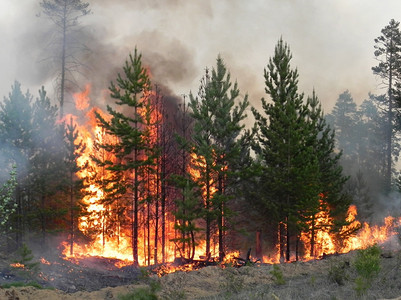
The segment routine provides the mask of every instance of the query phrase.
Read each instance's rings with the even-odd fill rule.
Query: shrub
[[[356,270],[358,275],[355,281],[356,285],[355,289],[360,296],[365,293],[367,289],[369,289],[374,278],[379,274],[380,270],[380,251],[379,246],[375,245],[368,248],[364,249],[358,251],[354,264]]]
[[[149,282],[149,286],[145,287],[138,288],[127,294],[123,295],[119,295],[118,298],[120,300],[157,300],[158,298],[156,294],[156,292],[160,290],[161,286],[159,281],[157,280],[150,280]]]
[[[19,257],[13,262],[17,264],[14,268],[20,276],[22,276],[26,278],[35,278],[38,273],[40,268],[39,263],[40,262],[35,262],[33,261],[34,257],[32,254],[32,252],[24,242],[22,246],[18,251],[18,255]]]
[[[284,285],[286,282],[283,275],[281,268],[280,269],[279,265],[275,264],[274,266],[273,264],[273,269],[270,273],[273,275],[273,279],[276,284],[280,285]]]

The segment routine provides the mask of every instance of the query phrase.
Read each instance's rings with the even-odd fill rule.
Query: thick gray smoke
[[[280,36],[289,43],[293,56],[292,65],[298,68],[300,75],[300,90],[310,94],[315,89],[326,111],[330,111],[338,95],[348,88],[358,103],[367,97],[368,92],[376,93],[378,83],[370,70],[375,63],[373,56],[373,40],[393,16],[392,12],[401,10],[401,3],[396,0],[386,1],[385,5],[374,0],[341,1],[335,0],[323,1],[257,0],[247,2],[236,0],[211,1],[157,0],[115,1],[97,0],[89,1],[93,13],[81,19],[83,27],[82,35],[83,41],[91,51],[81,58],[86,67],[77,79],[82,89],[87,80],[94,84],[93,91],[98,99],[116,76],[129,53],[136,45],[143,54],[144,62],[150,66],[155,81],[169,88],[175,95],[188,94],[191,90],[196,92],[205,67],[214,66],[217,55],[221,54],[231,72],[233,79],[237,79],[242,93],[249,93],[251,103],[257,107],[264,94],[263,70],[273,53],[275,45]],[[4,0],[0,5],[0,33],[3,40],[0,52],[0,64],[3,70],[0,76],[0,96],[6,95],[15,79],[21,81],[22,85],[35,91],[40,85],[45,84],[50,93],[53,89],[55,70],[54,63],[44,60],[51,49],[48,44],[52,25],[43,17],[35,16],[40,12],[39,1],[25,0],[18,1]]]

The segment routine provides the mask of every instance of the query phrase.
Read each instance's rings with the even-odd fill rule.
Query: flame
[[[100,159],[112,161],[117,160],[111,154],[101,149],[96,149],[96,145],[106,143],[111,144],[115,142],[115,138],[106,134],[97,122],[95,112],[101,115],[105,120],[109,121],[110,117],[98,108],[89,109],[91,85],[87,84],[83,92],[74,94],[75,105],[79,116],[68,114],[61,121],[71,122],[77,126],[79,137],[76,142],[77,144],[82,141],[86,146],[85,152],[77,159],[77,163],[82,169],[77,172],[77,176],[85,181],[84,196],[82,200],[86,207],[85,214],[78,219],[78,229],[85,235],[91,237],[91,242],[87,244],[74,243],[72,255],[69,249],[69,242],[65,241],[61,245],[63,249],[62,254],[70,260],[74,260],[90,256],[98,256],[119,259],[115,264],[119,267],[133,263],[132,246],[132,238],[130,227],[118,218],[116,212],[118,208],[104,201],[105,197],[103,184],[108,179],[112,178],[113,174],[105,168],[100,167],[92,160],[94,156]],[[152,263],[158,263],[162,256],[161,244],[156,248],[155,239],[154,220],[150,219],[155,213],[155,208],[145,202],[140,209],[139,223],[143,225],[139,229],[138,245],[139,257],[137,262],[141,265],[148,265]],[[170,240],[175,238],[174,219],[170,212],[166,212],[165,216],[166,222],[166,234],[165,261],[173,261],[176,255],[176,247]],[[155,191],[160,189],[160,184],[155,176],[149,175],[147,182],[148,197],[155,197]],[[145,116],[150,124],[156,124],[161,118],[161,111],[155,107],[149,116]],[[149,143],[156,144],[158,133],[154,125],[148,136]],[[152,228],[144,228],[148,217]],[[150,92],[144,96],[150,98],[155,96]],[[123,216],[129,221],[131,217],[127,214]],[[157,250],[158,262],[153,256]],[[139,112],[145,114],[145,110]]]
[[[42,257],[40,260],[41,263],[47,265],[51,265],[51,263],[49,261]]]
[[[333,221],[329,216],[328,211],[320,211],[315,217],[315,227],[320,229],[316,230],[315,239],[314,255],[312,257],[310,250],[311,244],[310,233],[303,233],[301,239],[304,244],[306,249],[306,253],[303,259],[307,260],[325,255],[337,253],[346,253],[354,250],[366,248],[375,244],[381,244],[387,241],[393,236],[397,234],[396,228],[401,225],[401,218],[396,222],[394,218],[389,216],[384,219],[384,225],[380,226],[378,225],[372,226],[365,222],[362,225],[357,219],[357,208],[355,205],[351,205],[348,210],[346,220],[350,224],[342,227],[339,233],[335,234],[327,230],[322,229],[324,225],[333,225]]]
[[[97,108],[89,108],[91,87],[88,83],[83,92],[74,94],[75,103],[79,116],[70,114],[66,115],[62,121],[71,122],[77,126],[79,135],[77,143],[83,141],[86,145],[86,150],[77,160],[78,165],[83,168],[76,175],[86,183],[82,201],[86,206],[85,214],[79,218],[78,229],[85,235],[91,237],[91,242],[86,244],[74,243],[73,254],[69,250],[69,243],[66,241],[61,244],[64,256],[73,261],[90,256],[97,256],[118,259],[116,267],[122,267],[133,263],[132,246],[132,238],[130,228],[126,223],[132,217],[124,215],[125,223],[116,216],[115,211],[119,208],[104,201],[106,196],[102,184],[107,184],[106,179],[110,179],[113,175],[110,171],[95,164],[92,157],[97,156],[105,160],[115,161],[115,157],[101,149],[96,149],[96,144],[105,142],[110,143],[115,142],[115,138],[106,134],[97,123],[95,112],[99,114],[106,120],[110,120],[108,115]],[[355,205],[350,206],[347,215],[347,221],[349,225],[342,227],[339,233],[335,234],[328,229],[335,224],[322,197],[321,209],[309,222],[309,231],[301,233],[300,240],[303,246],[302,261],[320,257],[325,254],[344,253],[353,250],[367,247],[376,243],[382,243],[397,234],[395,228],[401,225],[401,220],[390,217],[385,218],[383,226],[372,226],[366,223],[361,224],[357,219],[357,209]],[[161,260],[162,252],[160,240],[155,245],[155,206],[144,201],[139,215],[140,219],[138,257],[138,264],[143,265],[158,264]],[[177,246],[172,240],[176,239],[178,234],[173,225],[178,222],[170,212],[166,212],[164,217],[166,221],[165,256],[165,261],[172,263],[179,254]],[[203,239],[195,248],[194,260],[213,262],[218,255],[218,242],[215,235],[212,234],[210,248],[211,256],[206,256],[206,243]],[[207,166],[204,158],[192,152],[187,171],[195,181],[201,178],[201,170]],[[178,270],[185,271],[197,268],[202,264],[198,262],[181,266],[168,264],[160,268],[156,273],[163,274],[174,272]],[[160,189],[160,180],[154,175],[148,175],[146,189],[149,197],[157,197],[156,191]],[[277,244],[275,252],[263,255],[262,263],[280,263],[280,257]],[[154,146],[159,139],[157,128],[153,125],[149,135],[149,143]],[[155,124],[162,118],[161,111],[156,108],[151,113],[149,123]],[[210,178],[209,185],[209,198],[217,191],[215,179]],[[232,261],[239,257],[239,252],[235,251],[226,255],[225,263]],[[207,206],[206,188],[202,187],[203,205]],[[313,228],[314,234],[314,242],[313,253],[311,249],[312,238],[311,232]],[[148,220],[151,224],[147,229],[145,225]],[[43,258],[42,264],[49,264]],[[16,267],[25,267],[20,265],[16,264]]]
[[[75,101],[75,107],[80,111],[84,110],[88,108],[90,104],[90,100],[89,95],[91,90],[91,86],[88,82],[88,84],[86,84],[84,91],[80,93],[75,93],[74,92],[73,97]]]
[[[21,263],[17,263],[19,262],[15,263],[11,263],[10,266],[14,268],[25,268],[25,265]]]

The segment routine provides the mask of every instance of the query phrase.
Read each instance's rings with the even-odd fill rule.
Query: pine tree
[[[20,83],[16,81],[12,87],[12,91],[4,101],[0,103],[0,143],[2,146],[3,170],[10,170],[14,164],[16,165],[17,177],[16,198],[17,208],[14,226],[15,240],[17,247],[21,246],[24,235],[28,222],[28,211],[31,199],[29,195],[29,177],[30,173],[29,166],[29,161],[33,154],[32,125],[32,96],[28,91],[23,95]]]
[[[315,224],[314,215],[310,214],[311,222],[310,230],[311,232],[311,246],[310,255],[314,255],[315,236],[314,229],[330,231],[334,232],[338,231],[345,222],[346,213],[350,204],[351,200],[348,194],[344,192],[344,186],[349,177],[343,175],[343,170],[340,164],[340,160],[342,152],[335,152],[335,133],[326,122],[320,103],[314,91],[312,97],[308,97],[307,105],[308,107],[308,119],[311,132],[311,144],[319,164],[318,175],[318,182],[319,204],[315,203],[311,208],[317,213],[316,209],[320,211],[328,211],[330,217],[335,221],[331,224],[320,224],[321,228],[316,228]]]
[[[395,128],[397,109],[401,107],[400,95],[401,79],[401,33],[399,29],[399,23],[392,19],[387,26],[381,30],[382,35],[375,39],[374,54],[380,64],[372,68],[373,73],[381,78],[383,84],[387,89],[386,97],[377,99],[383,100],[382,105],[386,113],[386,119],[387,123],[386,130],[386,156],[385,167],[386,171],[385,176],[386,181],[384,190],[387,194],[391,190],[393,166],[393,154],[394,147],[393,143],[395,132],[394,128]]]
[[[358,144],[358,140],[359,136],[357,130],[358,117],[356,104],[348,90],[340,94],[332,111],[328,118],[332,121],[332,125],[335,130],[337,143],[337,148],[343,151],[342,157],[343,165],[348,167],[348,173],[357,166],[354,165],[358,162],[358,153],[359,149]]]
[[[175,199],[176,209],[174,213],[173,213],[176,219],[175,229],[179,231],[181,235],[173,240],[179,247],[178,248],[181,258],[190,261],[194,259],[197,242],[196,233],[202,229],[195,224],[201,214],[202,208],[202,203],[198,200],[201,198],[199,186],[190,178],[188,176],[176,175],[171,177],[172,185],[180,189],[182,197]]]
[[[207,73],[198,98],[190,94],[190,107],[192,111],[191,115],[194,120],[194,144],[192,149],[197,158],[198,169],[201,174],[202,182],[205,189],[206,229],[206,247],[208,252],[210,244],[210,226],[213,221],[217,224],[219,243],[219,258],[221,262],[225,255],[224,237],[226,228],[225,223],[231,215],[227,204],[235,190],[234,183],[241,151],[245,145],[241,142],[244,137],[244,126],[242,122],[246,116],[245,112],[249,104],[246,94],[243,100],[239,100],[240,91],[236,82],[232,84],[230,76],[221,57],[218,55],[216,67],[212,69],[211,76]]]
[[[86,146],[82,141],[78,141],[78,136],[77,125],[73,124],[72,117],[69,122],[66,126],[65,143],[66,147],[66,154],[65,161],[67,172],[67,191],[69,206],[69,233],[70,251],[70,255],[73,255],[73,249],[75,240],[76,232],[76,226],[77,228],[76,220],[81,207],[80,207],[78,199],[79,199],[80,193],[83,187],[83,183],[82,179],[77,179],[77,172],[86,167],[78,165],[77,159],[82,156],[82,155],[85,150]]]
[[[294,238],[297,256],[298,252],[299,235],[301,231],[310,230],[314,242],[314,216],[321,208],[319,198],[323,193],[328,204],[333,206],[333,212],[343,204],[339,199],[339,189],[344,179],[341,175],[341,167],[337,165],[339,156],[333,155],[334,145],[334,136],[330,129],[326,126],[321,112],[320,105],[315,94],[304,103],[302,94],[298,92],[298,71],[291,69],[290,62],[292,57],[289,47],[280,39],[275,49],[275,54],[270,60],[264,73],[266,86],[265,90],[271,99],[271,104],[262,98],[263,115],[254,109],[253,110],[258,130],[258,145],[254,148],[261,163],[262,171],[260,182],[264,197],[260,200],[269,214],[279,225],[278,235],[281,258],[284,258],[284,247],[286,260],[290,260],[291,245]],[[311,230],[308,224],[312,224]]]
[[[9,179],[3,184],[0,187],[0,232],[3,238],[6,238],[7,243],[10,232],[13,230],[13,224],[12,219],[15,218],[15,214],[17,209],[17,204],[15,200],[15,190],[17,185],[16,172],[16,166],[14,165],[12,170],[9,175]]]
[[[105,120],[100,114],[96,114],[98,121],[108,135],[114,136],[119,140],[114,144],[106,143],[100,146],[110,152],[117,158],[117,162],[107,162],[107,169],[115,173],[117,178],[123,179],[112,183],[112,188],[120,193],[125,194],[132,192],[130,207],[125,207],[125,209],[132,208],[130,217],[131,223],[132,242],[133,258],[134,264],[138,265],[138,244],[139,208],[140,202],[145,199],[145,195],[141,192],[144,188],[146,183],[145,176],[146,167],[154,165],[155,159],[153,149],[149,149],[149,144],[146,139],[149,135],[149,129],[146,125],[146,107],[148,99],[150,87],[150,80],[146,69],[142,67],[141,56],[135,48],[134,54],[130,55],[124,66],[124,76],[118,75],[116,84],[112,82],[109,89],[116,105],[120,106],[120,111],[108,105],[107,110],[111,117],[110,121]]]
[[[57,54],[54,59],[60,64],[60,70],[58,78],[59,84],[59,88],[60,120],[63,116],[63,113],[65,94],[67,87],[67,83],[73,81],[72,73],[76,72],[81,63],[77,59],[77,50],[81,50],[85,47],[77,42],[73,37],[76,30],[77,32],[78,21],[81,17],[90,14],[89,3],[82,2],[81,0],[43,0],[40,3],[43,12],[55,25],[54,29],[55,35],[52,44],[57,47]]]
[[[57,115],[58,107],[51,104],[44,87],[39,90],[39,96],[32,104],[32,128],[33,154],[30,158],[30,186],[31,192],[34,202],[32,205],[32,214],[37,217],[42,235],[42,246],[46,247],[46,232],[52,229],[56,229],[53,224],[55,219],[60,218],[64,207],[56,202],[61,197],[60,188],[63,184],[61,179],[66,168],[63,164],[64,126],[57,123]]]

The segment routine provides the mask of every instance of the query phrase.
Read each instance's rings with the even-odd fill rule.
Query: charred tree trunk
[[[65,2],[63,10],[62,27],[62,46],[61,67],[61,72],[60,93],[60,119],[62,119],[64,115],[64,110],[63,112],[64,104],[65,80],[66,66],[66,31],[67,23],[66,25],[67,17],[67,2]]]
[[[158,245],[159,233],[158,229],[159,225],[159,185],[160,183],[158,178],[160,177],[157,174],[157,181],[156,179],[157,189],[157,193],[155,201],[155,224],[154,229],[155,227],[154,240],[154,264],[157,264],[158,262]]]
[[[284,261],[284,225],[281,221],[279,224],[279,229],[278,234],[279,240],[280,262]]]
[[[257,230],[256,235],[256,243],[255,252],[256,258],[261,260],[263,258],[262,255],[262,247],[261,234],[261,230]]]
[[[41,197],[41,211],[42,209],[41,216],[41,222],[42,240],[42,248],[45,249],[46,245],[46,224],[47,218],[46,220],[45,205],[46,202],[45,197],[46,199],[45,195],[42,194]]]
[[[388,109],[388,117],[387,115],[388,120],[387,137],[387,158],[386,181],[386,189],[388,193],[391,191],[392,164],[392,133],[393,127],[392,129],[393,120],[392,122],[393,114],[393,90],[392,92],[393,86],[392,88],[393,82],[392,84],[393,78],[393,65],[391,62],[389,65],[389,87],[388,94],[389,98]],[[394,61],[393,60],[392,56],[393,56],[392,52],[390,50],[390,62]],[[391,38],[391,47],[393,47],[393,42]]]
[[[310,256],[313,257],[315,256],[314,250],[315,246],[315,216],[313,216],[312,219],[311,237],[310,246]]]
[[[193,261],[195,254],[196,249],[195,238],[194,232],[192,229],[190,232],[192,247],[192,249],[190,259],[192,261]],[[189,222],[189,226],[191,226],[191,222]]]
[[[286,241],[287,245],[286,250],[286,261],[289,262],[290,260],[290,244],[291,246],[290,239],[291,237],[289,227],[289,218],[287,215],[286,222],[287,227],[286,230]]]
[[[148,198],[147,207],[147,219],[146,223],[147,229],[147,261],[148,267],[150,264],[151,256],[150,233],[151,235],[150,226],[151,211],[150,213],[151,207],[150,202]]]
[[[211,193],[210,188],[211,190],[210,177],[210,170],[208,165],[206,165],[206,171],[205,169],[206,175],[206,201],[205,205],[206,211],[206,230],[205,228],[206,234],[206,245],[205,256],[207,257],[210,255],[211,251],[211,226],[210,205],[210,201]]]
[[[70,172],[70,192],[69,190],[70,198],[70,255],[73,255],[74,234],[74,193],[73,178],[73,174],[74,173]]]
[[[219,201],[218,223],[219,245],[219,261],[222,262],[225,256],[224,249],[224,231],[223,224],[224,218],[223,214],[224,210],[224,202],[222,198],[220,198]],[[223,196],[224,192],[224,186],[223,179],[221,175],[219,175],[218,182],[218,192],[220,196]]]
[[[138,266],[139,265],[138,258],[138,212],[139,192],[138,187],[139,181],[138,174],[138,170],[137,166],[134,170],[135,174],[134,175],[134,189],[133,210],[132,231],[132,240],[133,258],[133,262],[134,266]],[[138,151],[139,150],[135,149],[134,154],[135,158],[135,162],[138,156]]]
[[[162,180],[161,202],[161,221],[162,239],[161,243],[162,251],[162,263],[164,264],[166,261],[166,255],[165,251],[166,247],[166,189],[164,180]]]

